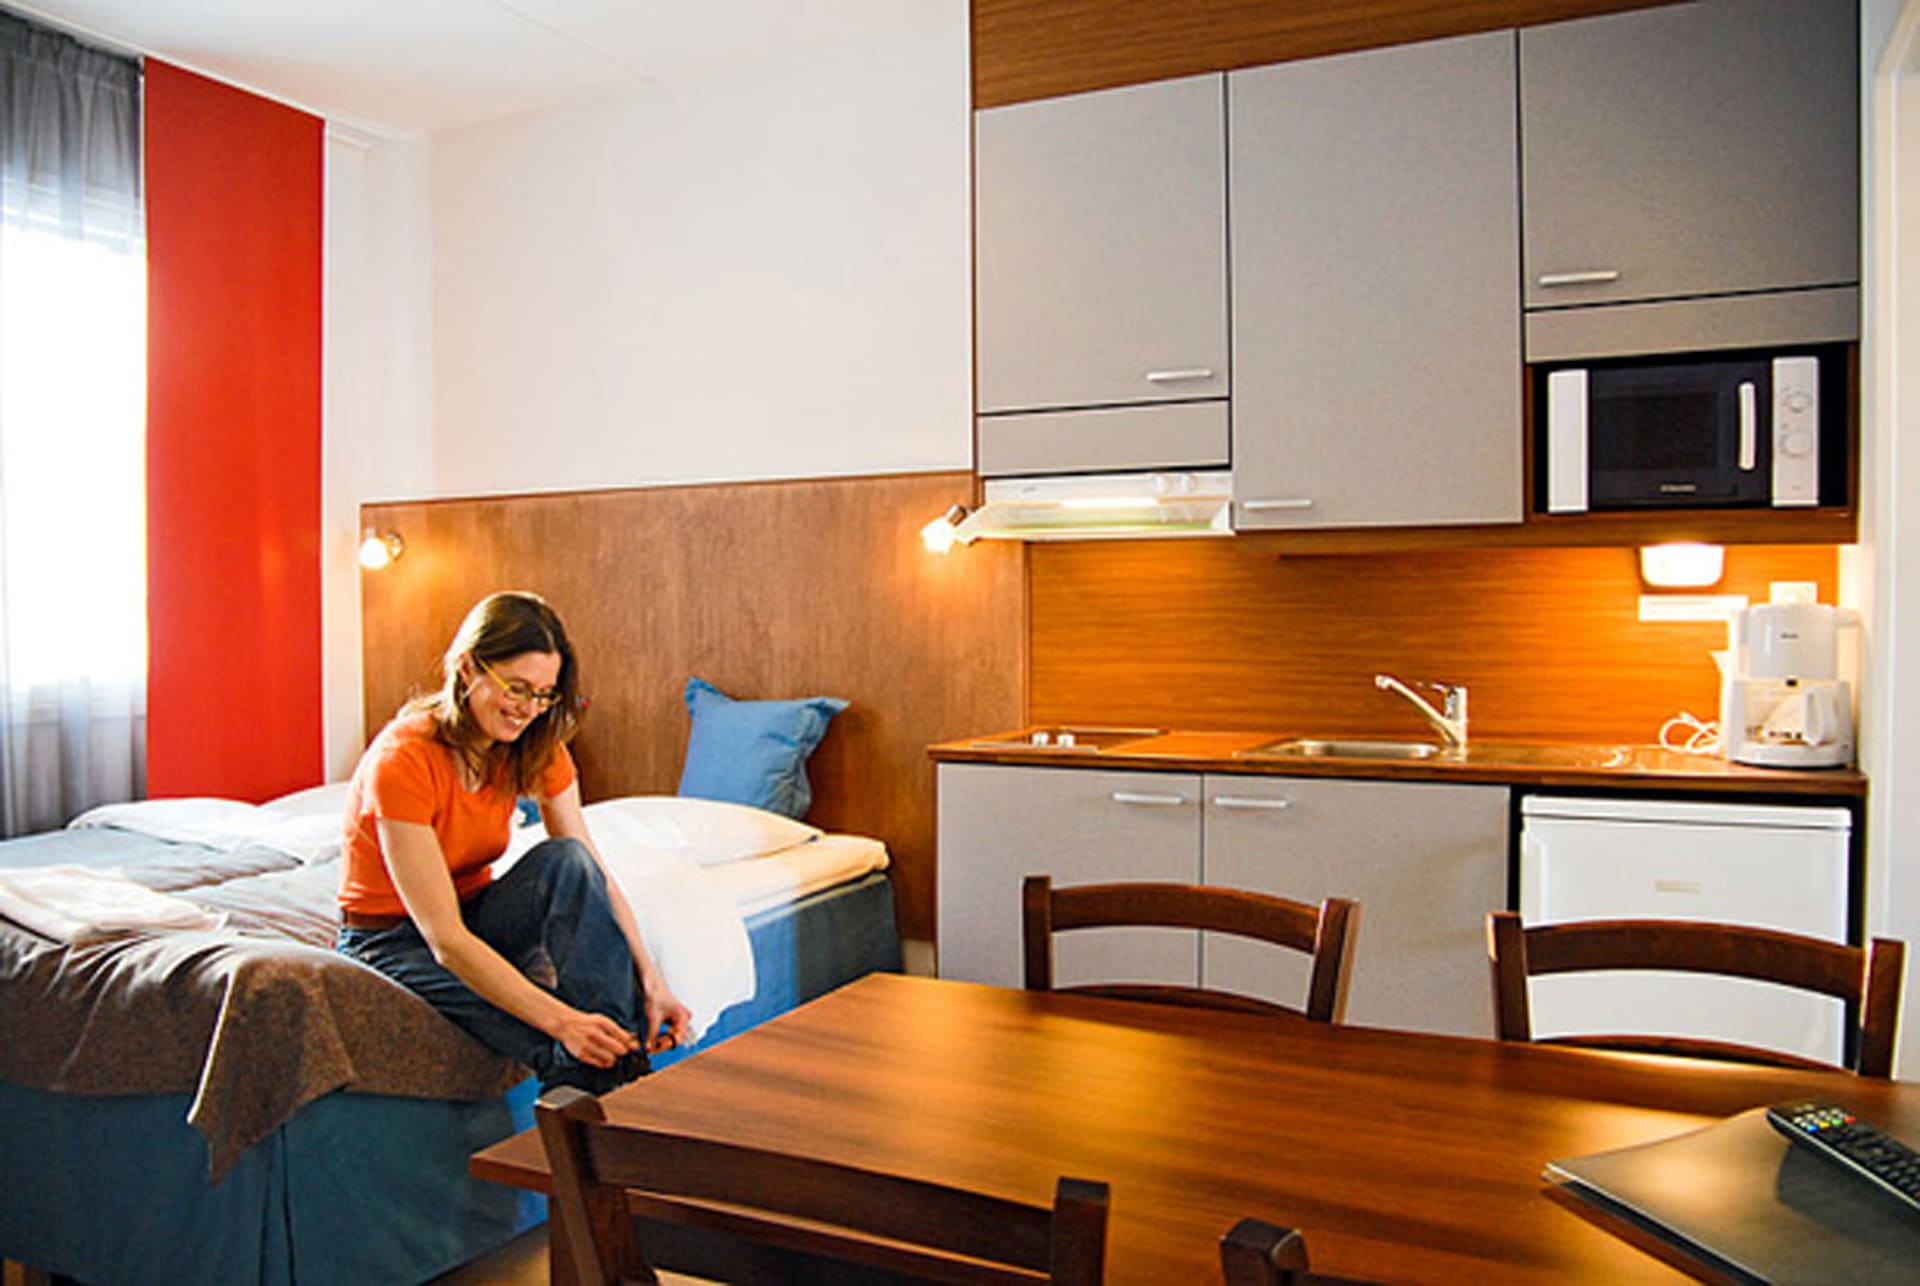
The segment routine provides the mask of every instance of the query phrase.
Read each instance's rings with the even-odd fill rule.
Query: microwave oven
[[[1838,477],[1844,489],[1844,436],[1834,394],[1845,380],[1831,351],[1808,349],[1789,352],[1737,352],[1609,361],[1552,367],[1543,371],[1545,508],[1549,513],[1658,508],[1813,507]]]

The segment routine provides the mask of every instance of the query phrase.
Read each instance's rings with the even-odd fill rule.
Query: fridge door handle
[[[1696,879],[1674,878],[1656,878],[1653,883],[1655,893],[1700,896],[1704,891],[1704,884]]]

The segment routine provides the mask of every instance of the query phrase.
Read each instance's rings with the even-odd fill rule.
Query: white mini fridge
[[[1521,802],[1520,911],[1524,924],[1625,917],[1709,920],[1787,930],[1843,942],[1847,940],[1850,813],[1846,808],[1531,795]],[[1541,977],[1529,983],[1535,1036],[1614,1033],[1691,1036],[1765,1046],[1837,1064],[1843,1060],[1845,1012],[1841,1002],[1768,983],[1681,973],[1629,972]]]

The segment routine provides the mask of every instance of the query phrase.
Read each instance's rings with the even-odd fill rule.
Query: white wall
[[[1868,932],[1906,940],[1912,953],[1903,1001],[1904,1018],[1896,1071],[1904,1079],[1920,1079],[1920,755],[1910,743],[1920,724],[1920,657],[1908,641],[1920,637],[1920,528],[1901,522],[1898,500],[1920,500],[1920,452],[1902,449],[1920,430],[1920,259],[1920,0],[1868,0],[1861,6],[1869,105],[1866,157],[1866,326],[1862,352],[1862,485],[1863,603],[1868,618],[1867,697],[1861,712],[1861,763],[1870,780]]]
[[[432,144],[434,495],[468,495],[709,480],[881,473],[971,466],[967,18],[964,0],[901,6],[885,0],[887,11],[829,46],[794,51],[788,65],[714,69],[619,99],[435,136]]]
[[[336,780],[349,774],[364,743],[361,704],[359,541],[358,507],[362,501],[383,496],[427,494],[432,485],[431,317],[427,146],[422,142],[382,141],[330,126],[326,141],[322,515],[322,589],[324,748],[327,776]]]
[[[873,0],[859,24],[828,31],[781,66],[705,68],[614,100],[407,141],[375,138],[334,126],[327,135],[323,533],[325,759],[329,777],[345,777],[362,747],[358,506],[369,501],[690,482],[971,467],[967,3],[963,0]]]

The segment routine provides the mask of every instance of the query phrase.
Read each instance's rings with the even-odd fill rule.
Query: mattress
[[[813,840],[768,855],[704,868],[706,877],[726,892],[744,916],[750,917],[774,907],[796,902],[819,890],[845,883],[888,866],[889,859],[885,844],[871,838],[840,834],[824,834]]]

